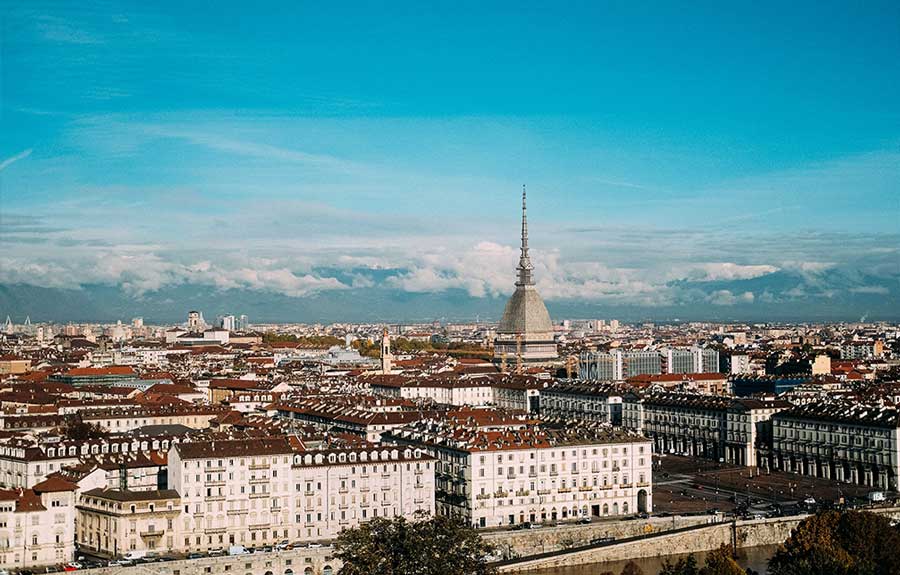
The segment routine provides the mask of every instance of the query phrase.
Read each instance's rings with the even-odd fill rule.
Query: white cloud
[[[687,275],[688,278],[697,281],[738,280],[751,279],[777,272],[781,268],[771,265],[741,265],[729,262],[717,262],[713,263],[696,264],[693,268]]]
[[[2,171],[14,163],[18,161],[26,158],[31,155],[33,150],[29,148],[19,153],[4,160],[0,161],[0,171]]]
[[[742,303],[753,303],[755,299],[754,294],[749,291],[738,294],[734,294],[729,290],[718,290],[708,295],[707,299],[712,305],[730,306]]]
[[[890,291],[888,288],[881,286],[862,286],[858,287],[850,288],[849,291],[853,293],[867,294],[886,295],[890,293]]]

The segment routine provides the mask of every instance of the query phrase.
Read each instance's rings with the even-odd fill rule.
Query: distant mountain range
[[[128,320],[141,315],[148,323],[173,323],[183,321],[188,310],[200,309],[208,320],[223,314],[247,314],[252,322],[419,322],[439,319],[497,321],[503,310],[506,297],[474,297],[462,289],[415,293],[401,290],[383,281],[398,271],[352,270],[355,276],[365,275],[373,286],[324,291],[304,297],[292,297],[272,291],[243,289],[219,290],[209,286],[182,284],[136,295],[115,286],[85,285],[75,289],[46,288],[22,284],[0,285],[0,320],[10,315],[15,323],[21,323],[28,314],[33,322],[47,321],[68,322]],[[811,275],[783,270],[750,279],[696,282],[683,280],[666,284],[663,305],[638,305],[574,299],[546,300],[552,318],[615,318],[625,321],[709,320],[714,321],[813,321],[900,320],[900,281],[833,270]]]

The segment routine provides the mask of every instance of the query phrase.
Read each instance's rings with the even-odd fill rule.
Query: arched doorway
[[[649,513],[649,508],[648,493],[644,488],[638,491],[637,500],[638,512],[643,513]]]

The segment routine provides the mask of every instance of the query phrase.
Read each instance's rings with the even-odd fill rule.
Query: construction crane
[[[517,375],[522,375],[523,371],[522,345],[522,335],[518,334],[516,337],[516,371]]]

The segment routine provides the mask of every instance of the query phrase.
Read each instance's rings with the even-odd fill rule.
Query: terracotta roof
[[[278,437],[242,440],[213,441],[200,443],[179,443],[174,446],[182,459],[201,459],[217,457],[278,455],[285,454],[291,454],[292,450],[285,436]]]
[[[179,493],[175,490],[168,489],[164,490],[144,491],[116,490],[101,488],[95,488],[83,493],[81,497],[88,496],[102,498],[115,501],[124,502],[151,501],[180,498]]]
[[[137,375],[132,368],[128,366],[109,366],[111,367],[97,368],[74,368],[64,372],[64,375],[69,376],[88,376],[111,375]]]
[[[38,493],[48,493],[70,491],[75,491],[78,487],[76,484],[69,481],[58,476],[51,476],[45,480],[33,486],[34,491]]]

